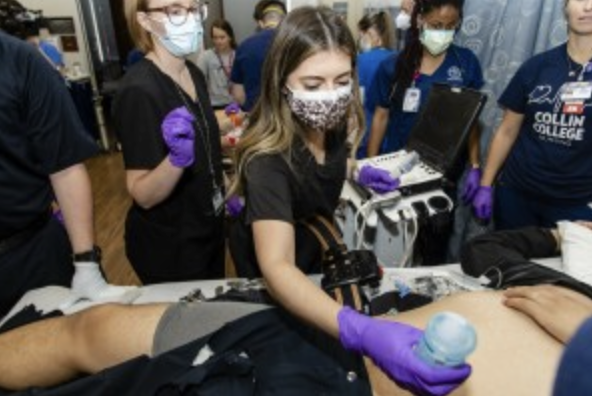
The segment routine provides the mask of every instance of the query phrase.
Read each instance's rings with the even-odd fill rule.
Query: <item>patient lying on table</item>
[[[156,304],[135,306],[107,305],[96,307],[68,316],[48,319],[14,329],[0,335],[0,388],[18,390],[33,387],[46,387],[58,385],[86,374],[93,374],[141,355],[162,356],[207,334],[224,332],[223,324],[237,320],[250,320],[258,315],[278,310],[262,305],[239,303],[206,302],[198,303]],[[466,317],[477,329],[478,343],[475,353],[468,358],[474,371],[467,381],[452,394],[459,395],[548,395],[552,392],[555,375],[563,348],[584,320],[592,315],[592,299],[570,290],[553,286],[515,287],[504,292],[482,292],[460,293],[418,309],[383,318],[424,328],[432,315],[441,311],[453,311]],[[366,372],[358,372],[355,381],[347,376],[358,387],[349,389],[352,394],[396,395],[407,394],[370,362],[366,361]],[[295,320],[283,314],[273,319],[284,324],[286,330],[306,333],[304,346],[317,350],[321,357],[330,355],[341,348],[338,343],[305,326],[294,326]],[[311,383],[288,381],[283,386],[286,392],[306,389]],[[503,253],[516,259],[516,252],[511,249],[499,249],[498,262],[504,259]],[[316,387],[324,381],[314,377],[307,377]],[[293,368],[310,365],[294,361]],[[333,362],[337,369],[343,369],[341,362]],[[349,394],[341,390],[329,394]],[[329,381],[327,387],[334,386],[333,382]],[[274,345],[266,348],[278,348]]]
[[[107,305],[93,308],[70,316],[48,319],[12,330],[0,336],[0,387],[15,390],[34,386],[43,387],[54,386],[73,379],[82,374],[92,374],[140,355],[159,355],[221,327],[224,323],[268,307],[254,304],[212,303],[164,304],[137,306]],[[476,292],[456,295],[416,310],[385,318],[424,327],[432,314],[444,310],[457,312],[470,320],[477,329],[479,340],[476,352],[468,358],[473,368],[472,377],[453,394],[510,395],[525,394],[550,395],[557,366],[564,343],[587,316],[592,314],[592,301],[573,292],[549,286],[542,286],[509,291],[506,303],[530,314],[540,323],[502,304],[503,297],[500,292]],[[375,395],[390,395],[405,394],[372,364],[367,362],[369,385]],[[561,331],[549,326],[545,313],[549,315],[557,313],[542,305],[542,311],[531,312],[521,301],[531,301],[534,305],[544,293],[554,297],[547,300],[560,305],[556,311],[569,316],[570,320],[555,320]]]

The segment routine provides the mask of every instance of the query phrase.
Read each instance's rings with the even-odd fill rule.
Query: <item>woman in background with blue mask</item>
[[[340,340],[345,348],[372,358],[382,370],[402,386],[417,393],[434,395],[447,394],[469,375],[471,369],[465,365],[452,369],[433,368],[422,362],[412,351],[422,332],[415,327],[373,319],[341,305],[331,298],[304,274],[319,273],[322,260],[321,245],[300,222],[320,215],[331,221],[346,177],[355,178],[360,183],[379,192],[393,191],[398,185],[387,172],[367,166],[356,171],[347,140],[356,140],[362,129],[362,110],[358,95],[355,64],[357,50],[355,42],[346,24],[338,15],[327,8],[300,7],[290,12],[279,27],[265,62],[261,94],[251,115],[248,129],[236,150],[237,177],[232,191],[245,196],[246,207],[230,229],[231,251],[240,276],[263,276],[269,292],[277,303],[298,317]]]
[[[194,64],[185,60],[185,56],[200,50],[203,37],[203,21],[208,13],[205,4],[188,0],[125,0],[125,10],[129,28],[136,45],[147,56],[126,72],[114,104],[115,127],[121,141],[126,172],[126,184],[133,201],[127,216],[125,234],[127,257],[143,283],[153,283],[224,277],[224,199],[220,134],[214,114],[211,108],[204,76]]]
[[[404,50],[383,61],[377,70],[371,91],[376,97],[366,99],[376,103],[370,134],[367,153],[369,157],[394,152],[402,149],[407,145],[410,134],[427,99],[433,83],[442,83],[454,86],[480,89],[484,84],[481,66],[473,52],[466,48],[459,47],[453,44],[454,37],[461,24],[463,0],[416,0],[411,19],[411,27],[407,30]],[[452,188],[446,191],[455,201],[462,201],[465,206],[458,206],[455,212],[454,229],[450,243],[447,261],[458,262],[458,251],[465,238],[467,218],[464,214],[470,203],[478,190],[481,177],[479,147],[479,127],[475,124],[469,137],[468,148],[464,153],[469,159],[462,158],[462,162],[468,162],[468,169],[456,183],[457,191]]]
[[[360,32],[360,37],[359,41],[360,53],[357,58],[359,82],[361,90],[365,116],[366,120],[366,130],[357,152],[357,158],[365,158],[367,150],[367,144],[375,103],[367,99],[376,97],[371,91],[372,87],[372,83],[378,67],[383,60],[394,54],[395,40],[395,32],[391,15],[387,11],[382,11],[377,13],[365,15],[358,23],[358,28]]]
[[[475,55],[468,49],[452,44],[454,37],[461,24],[463,0],[417,0],[413,11],[404,49],[381,63],[374,80],[377,107],[373,117],[370,140],[368,146],[368,156],[397,151],[405,147],[418,115],[428,96],[432,84],[437,83],[480,89],[484,83],[480,64]],[[479,166],[478,139],[473,139],[474,144],[471,151],[471,165]],[[478,187],[477,181],[474,190]]]

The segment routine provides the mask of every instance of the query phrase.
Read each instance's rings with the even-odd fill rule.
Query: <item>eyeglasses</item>
[[[204,21],[207,17],[208,13],[208,4],[199,2],[189,7],[185,7],[177,4],[161,7],[149,8],[145,9],[145,12],[161,12],[166,14],[169,20],[173,25],[178,26],[184,25],[190,15],[192,16],[200,21]]]

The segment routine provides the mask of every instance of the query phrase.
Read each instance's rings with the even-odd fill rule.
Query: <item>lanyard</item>
[[[421,76],[421,74],[419,70],[416,70],[414,73],[412,81],[412,87],[415,87],[417,82],[418,82]]]
[[[225,65],[222,58],[219,53],[218,53],[214,51],[217,57],[221,67],[228,80],[230,80],[231,69],[234,59],[235,53],[233,50],[229,58],[229,61],[227,65]]]

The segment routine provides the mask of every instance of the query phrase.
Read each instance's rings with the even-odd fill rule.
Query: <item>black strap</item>
[[[369,313],[370,305],[359,286],[369,284],[373,286],[379,283],[382,275],[373,252],[348,251],[334,225],[324,217],[318,215],[301,222],[313,233],[320,243],[323,250],[322,267],[323,277],[321,281],[321,286],[332,298],[341,303],[363,312]]]

